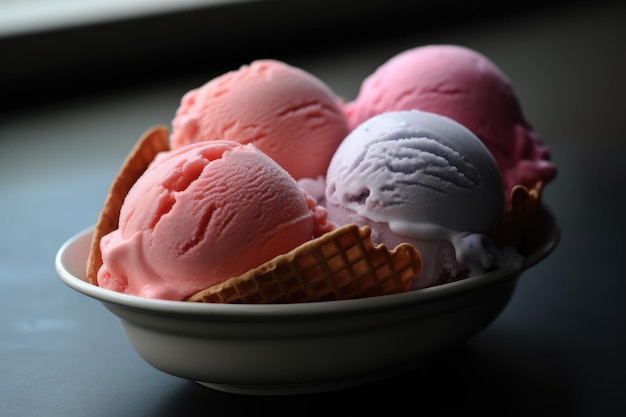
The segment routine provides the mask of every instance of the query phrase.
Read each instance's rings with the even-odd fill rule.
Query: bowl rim
[[[55,269],[60,280],[71,288],[85,295],[104,303],[135,310],[163,314],[189,315],[199,317],[257,319],[283,317],[291,320],[310,315],[323,316],[327,315],[356,314],[366,311],[372,311],[401,308],[412,305],[430,302],[446,297],[468,291],[475,290],[495,282],[517,278],[521,273],[542,261],[554,250],[560,239],[561,231],[551,210],[543,204],[540,213],[544,217],[542,225],[547,225],[548,229],[538,247],[525,257],[522,268],[505,267],[453,282],[403,293],[356,299],[299,303],[253,304],[196,303],[183,301],[153,299],[126,294],[103,288],[87,282],[84,274],[78,276],[73,274],[68,266],[68,258],[75,255],[82,245],[91,241],[94,225],[86,228],[73,235],[60,246],[55,257]]]

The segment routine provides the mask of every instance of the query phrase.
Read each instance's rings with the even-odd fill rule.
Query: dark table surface
[[[129,416],[236,415],[261,411],[282,414],[319,415],[327,410],[408,412],[417,415],[474,415],[625,416],[626,410],[626,275],[624,267],[626,220],[626,189],[623,172],[626,149],[624,133],[626,81],[626,6],[603,2],[542,8],[534,12],[455,25],[430,25],[428,29],[399,31],[367,40],[274,56],[316,74],[345,98],[355,97],[360,80],[393,54],[421,44],[454,43],[469,46],[487,55],[511,77],[526,114],[549,148],[560,172],[543,197],[555,213],[562,229],[561,243],[550,257],[524,274],[508,307],[489,328],[450,354],[406,375],[356,388],[330,393],[283,397],[258,397],[221,393],[155,370],[139,357],[127,341],[115,317],[96,302],[68,288],[56,276],[53,263],[57,248],[72,235],[95,222],[108,188],[120,164],[141,133],[149,126],[170,122],[182,94],[224,71],[220,66],[207,64],[203,72],[181,73],[115,89],[106,88],[49,101],[28,106],[0,114],[0,416]],[[243,53],[237,66],[250,60]]]

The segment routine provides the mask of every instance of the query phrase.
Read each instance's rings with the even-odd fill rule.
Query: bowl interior
[[[292,304],[250,305],[238,304],[234,305],[222,304],[212,304],[150,299],[119,293],[90,284],[86,279],[85,270],[93,228],[84,229],[67,240],[59,249],[55,261],[55,265],[58,276],[65,284],[77,291],[95,299],[112,304],[128,306],[133,308],[160,311],[176,312],[188,314],[240,314],[244,315],[271,314],[310,314],[314,312],[318,314],[335,314],[341,311],[365,308],[371,309],[380,308],[394,304],[423,302],[429,300],[446,297],[453,294],[473,289],[510,276],[528,269],[545,259],[556,247],[560,238],[560,230],[553,214],[547,207],[543,206],[530,233],[531,239],[525,249],[525,259],[522,271],[502,268],[462,280],[406,293],[360,299]]]

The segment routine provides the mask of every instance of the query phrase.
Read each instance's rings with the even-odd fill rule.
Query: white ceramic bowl
[[[548,256],[558,243],[560,230],[552,213],[544,206],[539,221],[534,224],[532,245],[528,249],[523,270],[500,269],[457,282],[406,293],[362,299],[294,304],[253,305],[207,304],[149,299],[117,293],[85,282],[85,268],[92,232],[91,228],[75,234],[59,250],[54,264],[61,280],[76,291],[100,301],[105,307],[118,317],[129,340],[141,357],[157,369],[170,374],[196,381],[206,386],[226,392],[259,395],[281,395],[319,392],[340,389],[369,382],[413,369],[444,349],[465,341],[487,327],[503,310],[513,293],[520,274]]]

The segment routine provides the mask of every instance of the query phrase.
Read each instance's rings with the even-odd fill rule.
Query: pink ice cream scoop
[[[388,111],[416,109],[440,114],[451,118],[465,126],[481,139],[495,158],[503,176],[507,207],[510,202],[510,191],[516,185],[532,186],[539,180],[548,183],[556,176],[556,168],[550,161],[549,152],[524,116],[510,81],[503,72],[484,56],[468,48],[452,45],[428,45],[407,50],[391,58],[363,81],[357,98],[344,107],[352,129],[374,115]]]
[[[241,274],[334,228],[334,224],[327,221],[327,212],[297,186],[296,181],[273,160],[252,146],[229,141],[211,141],[192,144],[159,154],[127,194],[120,213],[119,228],[101,239],[103,264],[98,273],[98,282],[102,287],[139,296],[175,300],[182,300],[199,291]]]
[[[421,288],[470,276],[497,266],[512,265],[519,266],[520,257],[513,248],[500,249],[495,247],[487,236],[502,213],[504,203],[502,178],[495,160],[481,141],[469,130],[450,118],[433,113],[412,110],[382,113],[363,122],[345,138],[331,161],[327,174],[326,203],[330,220],[340,225],[352,223],[371,227],[373,243],[382,243],[391,248],[402,242],[410,243],[421,252],[423,264],[422,273],[414,280],[413,288]]]
[[[172,124],[171,147],[175,149],[186,144],[207,140],[231,140],[245,144],[252,144],[275,160],[295,178],[316,178],[325,174],[329,162],[336,148],[349,131],[346,117],[341,107],[343,103],[326,84],[308,72],[275,60],[258,60],[215,78],[184,95]]]

